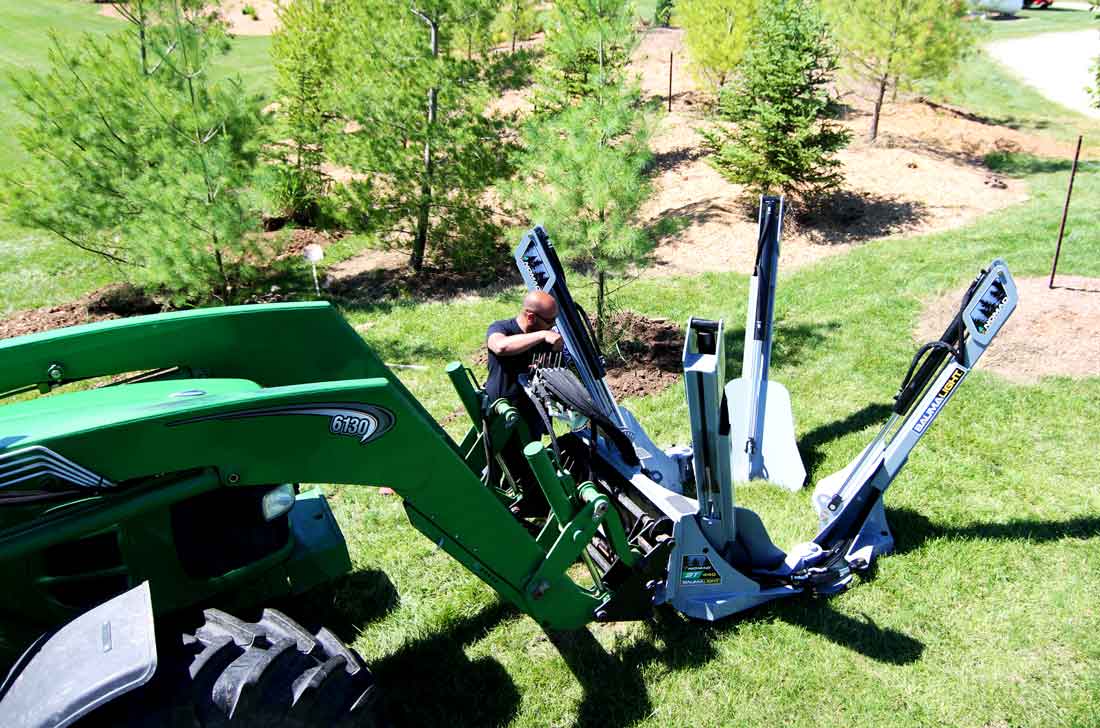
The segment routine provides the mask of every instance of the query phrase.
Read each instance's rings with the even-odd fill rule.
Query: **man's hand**
[[[554,352],[562,351],[564,342],[560,334],[551,330],[543,331],[544,342],[549,345]]]

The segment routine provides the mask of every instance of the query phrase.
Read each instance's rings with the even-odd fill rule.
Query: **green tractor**
[[[456,443],[328,303],[243,306],[136,317],[0,341],[0,502],[0,625],[20,649],[38,633],[0,686],[0,725],[368,726],[383,723],[377,689],[361,659],[325,628],[312,633],[274,609],[252,623],[208,607],[187,631],[173,632],[169,618],[212,603],[231,611],[305,591],[349,572],[352,562],[324,495],[299,483],[337,483],[392,487],[402,499],[410,524],[546,629],[573,630],[590,622],[647,618],[660,603],[696,618],[713,621],[777,598],[840,592],[893,547],[881,495],[1017,303],[1011,276],[999,260],[980,273],[942,340],[921,350],[900,390],[894,416],[856,462],[820,485],[813,498],[823,527],[815,540],[785,552],[773,545],[757,514],[735,505],[729,471],[730,429],[720,321],[690,320],[684,356],[694,447],[662,452],[604,384],[603,362],[548,236],[538,227],[521,242],[515,258],[527,285],[553,294],[567,354],[533,372],[525,386],[552,433],[549,446],[531,438],[519,412],[506,401],[489,402],[467,369],[454,363],[446,370],[472,423],[464,440]],[[517,513],[533,502],[542,517],[524,520]]]

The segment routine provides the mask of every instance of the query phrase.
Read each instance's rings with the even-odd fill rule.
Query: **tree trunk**
[[[431,87],[428,94],[427,122],[423,154],[423,172],[415,238],[409,264],[412,269],[418,273],[422,270],[427,245],[432,194],[432,152],[431,145],[433,129],[436,120],[437,106],[437,87]],[[431,55],[433,59],[438,58],[438,26],[437,21],[414,9],[412,12],[428,24],[431,34]]]
[[[606,276],[605,272],[601,270],[598,274],[597,303],[596,335],[598,347],[602,350],[604,345],[605,317],[606,317]]]
[[[877,137],[881,109],[884,103],[885,95],[888,85],[889,77],[885,74],[880,80],[878,94],[874,106],[868,140],[870,142],[874,142]]]

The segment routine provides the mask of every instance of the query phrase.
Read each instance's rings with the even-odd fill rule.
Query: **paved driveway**
[[[990,55],[1048,98],[1064,106],[1094,118],[1100,118],[1100,110],[1093,106],[1091,97],[1086,89],[1094,83],[1090,70],[1100,51],[1100,30],[1091,29],[1064,33],[1048,33],[990,43],[985,47]]]

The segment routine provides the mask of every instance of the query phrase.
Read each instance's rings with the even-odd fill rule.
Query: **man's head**
[[[517,320],[525,332],[544,331],[553,328],[558,311],[554,298],[542,290],[533,290],[527,294],[523,302],[523,308]]]

